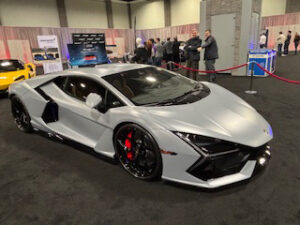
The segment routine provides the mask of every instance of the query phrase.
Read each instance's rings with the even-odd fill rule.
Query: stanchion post
[[[245,93],[250,94],[257,94],[257,91],[253,90],[253,84],[254,70],[255,62],[251,62],[251,70],[250,85],[250,89],[246,91],[245,92]]]

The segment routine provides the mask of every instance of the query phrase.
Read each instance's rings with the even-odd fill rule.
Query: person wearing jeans
[[[205,31],[205,43],[199,48],[198,49],[199,53],[204,47],[205,49],[204,58],[205,62],[205,66],[207,71],[215,71],[215,63],[217,58],[218,60],[218,48],[217,43],[215,39],[211,34],[211,29],[210,31],[209,29]],[[207,75],[210,82],[215,82],[216,80],[216,73],[208,73]]]
[[[293,32],[289,31],[288,30],[288,34],[285,41],[284,46],[284,52],[283,56],[284,56],[288,55],[289,51],[289,47],[291,39],[291,33]]]
[[[163,50],[164,50],[162,45],[160,41],[160,38],[156,38],[155,51],[155,65],[159,67],[161,66],[162,59],[163,57]]]
[[[298,45],[299,45],[300,37],[298,33],[296,33],[294,39],[295,51],[295,55],[297,55]]]
[[[279,36],[277,37],[276,41],[278,48],[278,55],[281,56],[282,54],[282,48],[285,42],[286,37],[283,35],[283,32],[279,32]]]
[[[172,65],[173,57],[173,42],[171,42],[170,38],[167,38],[167,40],[164,44],[163,46],[166,53],[166,57],[167,69],[169,70],[173,70],[173,63]]]
[[[192,34],[192,38],[187,41],[185,46],[184,48],[187,61],[187,62],[186,66],[195,70],[199,69],[200,54],[197,49],[200,47],[201,47],[202,41],[197,35],[197,31],[193,29]],[[186,76],[191,79],[197,80],[197,74],[199,74],[195,71],[193,71],[187,70],[187,72]]]

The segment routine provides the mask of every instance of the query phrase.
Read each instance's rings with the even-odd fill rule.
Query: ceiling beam
[[[108,28],[114,28],[113,17],[112,8],[112,4],[111,0],[105,0],[106,11],[107,17],[107,24]]]
[[[65,1],[63,0],[56,0],[57,7],[58,11],[59,20],[60,24],[60,27],[68,27],[68,25],[66,13]]]
[[[165,23],[165,27],[171,26],[171,0],[164,0],[164,11]]]

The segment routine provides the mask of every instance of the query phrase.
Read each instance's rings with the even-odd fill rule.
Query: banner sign
[[[102,44],[104,43],[105,45],[105,34],[103,33],[73,33],[72,36],[73,44],[82,44],[87,45]]]
[[[61,59],[58,42],[57,37],[54,35],[40,35],[42,36],[37,36],[39,48],[34,51],[33,50],[33,55],[35,62],[42,63],[43,63],[44,72],[45,74],[55,72],[62,71],[63,69]]]

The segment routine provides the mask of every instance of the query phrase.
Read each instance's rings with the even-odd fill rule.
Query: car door
[[[51,87],[51,91],[50,95],[54,102],[56,102],[58,106],[58,121],[48,125],[51,129],[57,133],[90,147],[94,148],[101,136],[107,129],[111,129],[108,118],[108,114],[101,103],[97,109],[92,109],[86,105],[85,100],[90,93],[95,93],[101,96],[104,104],[105,98],[106,88],[97,81],[93,79],[79,76],[66,76],[55,81],[56,88]]]

